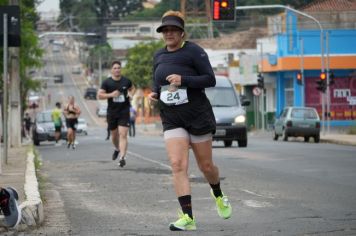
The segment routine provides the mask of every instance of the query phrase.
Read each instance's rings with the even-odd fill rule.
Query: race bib
[[[186,103],[188,103],[187,89],[184,87],[178,87],[171,85],[161,86],[160,100],[166,104],[167,105],[178,105]]]
[[[118,96],[113,98],[113,102],[118,103],[120,103],[125,102],[125,98],[123,94],[121,94]]]

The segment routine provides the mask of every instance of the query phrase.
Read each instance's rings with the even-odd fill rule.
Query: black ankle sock
[[[191,200],[191,195],[186,195],[178,197],[178,200],[181,206],[182,210],[184,214],[188,214],[189,216],[189,217],[193,219],[192,209]]]
[[[216,183],[218,184],[210,184],[211,187],[213,191],[215,197],[218,198],[216,197],[221,197],[223,196],[220,186],[220,182]]]

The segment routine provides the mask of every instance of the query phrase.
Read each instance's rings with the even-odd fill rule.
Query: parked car
[[[245,98],[241,103],[240,98],[235,89],[231,81],[227,77],[223,76],[216,76],[216,85],[217,86],[205,89],[208,98],[212,106],[216,121],[216,131],[213,136],[213,140],[218,141],[223,141],[225,147],[230,147],[235,139],[240,147],[246,147],[248,142],[247,134],[246,121],[246,114],[245,110],[242,106],[248,106],[251,102]]]
[[[89,87],[91,88],[86,88],[85,92],[84,93],[84,98],[87,99],[91,99],[96,100],[97,96],[97,89],[95,88]]]
[[[81,74],[82,70],[81,66],[73,66],[72,69],[72,74]]]
[[[76,133],[81,134],[88,135],[87,124],[86,120],[83,118],[78,118],[78,123]]]
[[[97,106],[96,114],[100,117],[106,117],[107,115],[107,104],[105,103],[100,103],[98,107]]]
[[[55,141],[54,132],[55,134],[55,128],[54,123],[51,116],[52,110],[47,110],[49,111],[44,111],[37,113],[35,118],[34,123],[32,130],[32,134],[33,142],[36,146],[40,145],[40,142],[47,141]],[[62,127],[61,134],[61,139],[66,139],[67,134],[67,130],[65,125]],[[65,124],[65,123],[64,115],[62,118],[62,123]]]
[[[278,136],[282,136],[284,141],[288,141],[288,137],[304,137],[304,142],[309,142],[310,137],[314,137],[314,142],[317,143],[320,141],[320,119],[318,114],[315,108],[307,107],[285,107],[282,111],[279,117],[275,120],[274,125],[274,140],[278,140]]]
[[[54,75],[54,83],[63,83],[63,79],[64,81],[63,76],[62,74],[61,74],[57,75]]]

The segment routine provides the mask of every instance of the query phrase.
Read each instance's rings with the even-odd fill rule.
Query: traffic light
[[[302,85],[303,83],[302,79],[303,79],[302,73],[300,72],[298,72],[297,75],[296,79],[297,77],[297,83],[298,85]]]
[[[262,74],[260,73],[258,74],[257,85],[258,87],[264,89],[264,78]]]
[[[213,0],[213,7],[212,5],[213,13],[213,20],[216,21],[235,21],[235,1],[237,0]]]
[[[335,82],[335,77],[333,72],[330,72],[329,77],[329,86],[333,85]]]
[[[317,90],[321,91],[321,92],[325,93],[327,87],[326,80],[326,73],[322,72],[320,75],[320,79],[316,82],[317,84]]]

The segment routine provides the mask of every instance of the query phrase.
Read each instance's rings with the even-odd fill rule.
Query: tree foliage
[[[140,43],[134,47],[128,50],[127,63],[123,70],[123,74],[127,76],[131,80],[132,80],[135,86],[142,88],[146,88],[151,86],[153,75],[153,58],[154,52],[163,47],[164,45],[162,41],[152,41],[148,43]]]
[[[19,67],[20,81],[21,86],[20,90],[20,94],[22,101],[22,105],[23,109],[26,109],[26,100],[27,94],[29,90],[39,90],[41,86],[40,82],[31,78],[28,74],[28,70],[32,68],[38,68],[42,66],[42,59],[43,51],[39,45],[39,40],[35,31],[35,23],[39,17],[35,10],[35,5],[39,2],[35,0],[22,0],[20,6],[21,36],[20,57],[19,61],[20,65]],[[0,5],[8,5],[8,0],[0,0]],[[3,62],[1,59],[1,75],[3,71]],[[3,54],[3,48],[1,48],[1,54]],[[2,79],[0,82],[2,88]]]
[[[67,28],[73,31],[99,32],[104,25],[109,24],[113,20],[119,20],[124,17],[138,10],[142,10],[142,0],[133,0],[129,1],[121,0],[60,0],[59,4],[61,13],[60,17],[60,21],[65,21]]]

